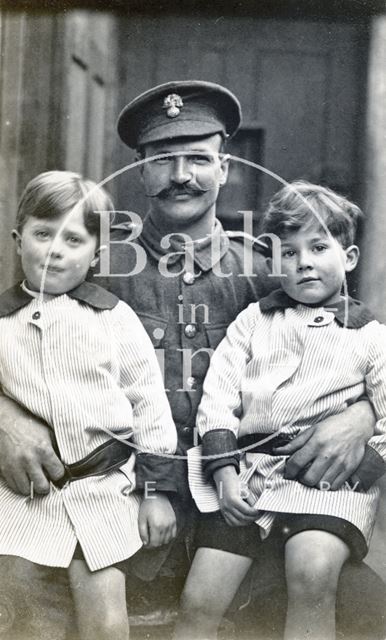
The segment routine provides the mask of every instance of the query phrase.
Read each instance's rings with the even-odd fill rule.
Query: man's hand
[[[349,407],[342,413],[332,416],[309,428],[295,438],[287,446],[274,449],[277,455],[290,455],[286,465],[285,478],[290,479],[296,479],[307,486],[318,486],[320,482],[327,483],[321,486],[334,490],[339,489],[347,479],[352,476],[362,460],[367,442],[374,432],[375,418],[370,403],[366,401],[361,401]]]
[[[33,489],[36,494],[47,494],[50,488],[49,479],[54,480],[59,479],[64,473],[64,467],[55,453],[52,445],[50,429],[36,418],[10,399],[0,394],[0,473],[8,485],[13,491],[26,495],[30,495],[30,483],[33,482]]]
[[[259,510],[253,506],[254,501],[247,488],[241,484],[239,477],[234,466],[230,465],[216,470],[213,475],[216,485],[220,506],[221,512],[226,522],[231,526],[243,526],[253,523],[258,516]]]
[[[141,538],[144,546],[148,548],[154,548],[168,543],[176,537],[177,531],[176,516],[168,498],[165,494],[155,492],[143,500],[140,507],[138,524]]]

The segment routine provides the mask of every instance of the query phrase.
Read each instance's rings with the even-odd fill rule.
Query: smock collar
[[[370,310],[360,301],[348,296],[347,298],[343,298],[332,306],[328,306],[322,307],[327,311],[334,313],[336,321],[344,327],[356,329],[364,326],[375,319]],[[291,298],[281,289],[277,289],[259,301],[261,313],[268,313],[276,310],[288,308],[295,308],[299,303]]]
[[[105,289],[96,284],[85,281],[75,288],[65,294],[71,298],[87,304],[97,310],[111,310],[118,304],[119,298]],[[0,317],[6,317],[30,303],[34,296],[27,291],[22,285],[22,283],[18,283],[0,295]]]

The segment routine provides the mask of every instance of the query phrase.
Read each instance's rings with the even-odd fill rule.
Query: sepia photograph
[[[386,0],[0,0],[0,640],[241,640],[386,640],[386,87]]]

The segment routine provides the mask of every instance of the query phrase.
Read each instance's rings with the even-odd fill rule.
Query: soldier
[[[196,411],[201,397],[202,385],[212,352],[224,335],[227,327],[241,309],[268,292],[272,285],[265,270],[263,257],[253,249],[253,269],[246,262],[244,237],[225,232],[216,216],[216,203],[220,189],[227,182],[228,160],[224,152],[225,141],[237,131],[241,120],[241,109],[237,98],[224,87],[209,82],[183,81],[169,83],[156,87],[137,97],[122,110],[118,123],[118,134],[127,145],[137,150],[138,158],[144,161],[140,169],[144,191],[149,200],[149,211],[140,230],[119,221],[114,231],[114,244],[110,247],[109,278],[97,277],[97,283],[105,286],[132,306],[141,319],[158,353],[179,439],[179,453],[183,455],[194,442]],[[358,402],[337,419],[329,418],[292,441],[285,451],[289,456],[286,475],[313,486],[322,480],[337,488],[356,469],[363,455],[365,444],[371,435],[374,421],[368,402]],[[28,495],[32,479],[36,492],[48,492],[50,478],[56,478],[63,474],[62,464],[52,449],[48,429],[25,414],[8,399],[3,397],[0,404],[0,470],[12,489]],[[146,550],[139,555],[138,574],[149,579],[154,577],[170,550],[166,548],[162,555]],[[194,509],[187,487],[185,460],[180,459],[175,462],[182,499],[174,506],[180,518]],[[377,578],[362,564],[356,584],[368,583],[370,593],[381,599]],[[353,431],[359,432],[362,424],[362,435],[353,439]],[[351,583],[349,598],[356,602]],[[359,427],[352,429],[353,420]]]

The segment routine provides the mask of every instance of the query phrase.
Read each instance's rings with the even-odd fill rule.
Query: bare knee
[[[217,626],[221,620],[223,613],[223,608],[216,605],[215,599],[209,599],[196,590],[190,589],[185,587],[180,600],[180,615],[184,620],[192,625],[196,626],[198,622],[200,624],[204,623],[207,625]]]
[[[287,572],[287,588],[289,598],[300,598],[305,601],[312,603],[323,601],[331,601],[335,600],[337,588],[338,575],[336,577],[336,572],[332,570],[329,562],[325,562],[323,558],[318,558],[313,562],[306,565],[295,568]]]
[[[196,552],[181,599],[181,607],[176,629],[175,638],[179,640],[198,640],[216,638],[216,632],[223,616],[234,597],[240,583],[245,576],[252,562],[249,558],[215,549],[201,548]]]
[[[294,598],[300,598],[306,602],[313,603],[322,601],[327,602],[335,600],[338,582],[342,566],[349,555],[349,551],[345,543],[333,535],[326,532],[312,531],[305,531],[288,540],[286,546],[286,567],[287,587],[289,599]]]
[[[95,572],[90,571],[84,561],[75,559],[72,562],[68,570],[77,617],[79,636],[81,640],[127,640],[129,636],[129,628],[125,595],[125,575],[114,567],[108,567]]]

